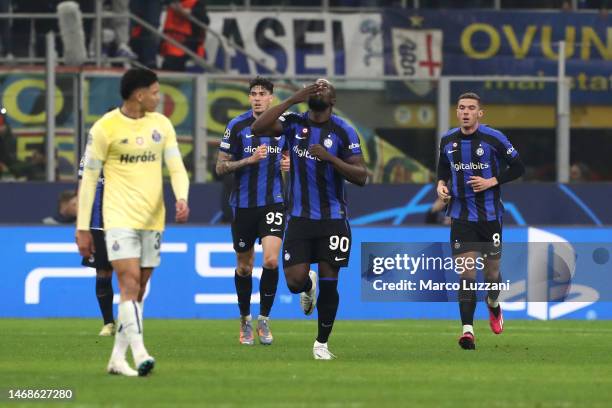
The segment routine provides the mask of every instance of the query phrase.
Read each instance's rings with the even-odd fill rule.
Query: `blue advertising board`
[[[419,45],[432,50],[425,55],[436,56],[435,42],[419,44],[418,32],[442,36],[440,58],[431,57],[421,63],[426,67],[439,63],[442,75],[500,75],[557,76],[559,41],[566,41],[566,72],[572,81],[572,104],[604,105],[609,103],[611,61],[612,59],[610,30],[612,15],[594,13],[564,12],[555,12],[464,10],[406,10],[386,9],[383,14],[385,73],[390,75],[399,74],[407,55],[406,47],[413,49],[413,54],[418,56]],[[487,94],[487,103],[517,102],[533,104],[554,103],[556,96],[556,85],[523,81],[516,84],[490,83],[470,83],[470,89]],[[398,35],[412,40],[404,45],[397,43]],[[452,94],[456,94],[465,85],[460,85]]]
[[[74,229],[70,227],[0,226],[0,255],[3,260],[0,293],[0,317],[97,317],[99,313],[95,295],[95,270],[81,266],[74,239]],[[235,256],[233,252],[229,227],[210,227],[170,226],[164,234],[161,266],[155,271],[146,295],[146,316],[157,318],[235,318],[238,314],[234,285]],[[449,231],[444,227],[354,227],[350,265],[341,271],[339,287],[341,301],[338,315],[340,319],[457,318],[457,305],[453,302],[424,303],[420,302],[372,302],[363,300],[361,294],[361,243],[366,242],[447,242]],[[515,298],[505,306],[507,318],[533,318],[612,319],[612,304],[605,302],[526,302],[528,293],[517,293]],[[567,241],[571,244],[581,242],[610,242],[612,228],[561,228],[507,227],[504,232],[504,242],[544,242]],[[286,319],[303,318],[299,305],[299,297],[288,292],[282,272],[272,317]],[[253,313],[258,313],[258,279],[262,269],[256,267],[254,273]],[[261,247],[257,247],[256,265],[261,265]],[[486,318],[485,307],[478,307],[477,316]],[[610,272],[612,264],[608,258],[603,266]],[[117,294],[118,288],[115,280],[114,287]]]

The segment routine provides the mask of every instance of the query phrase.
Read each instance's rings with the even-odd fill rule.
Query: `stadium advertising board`
[[[558,41],[566,40],[567,74],[572,78],[572,104],[606,105],[612,85],[609,65],[612,58],[612,16],[594,13],[461,10],[412,10],[395,8],[376,13],[343,14],[339,13],[292,13],[211,12],[211,26],[269,66],[282,74],[328,76],[336,75],[378,77],[382,74],[434,79],[442,75],[506,75],[557,76]],[[554,84],[521,81],[517,82],[488,82],[480,86],[490,102],[554,103],[556,93]],[[209,36],[207,47],[210,61],[220,67],[227,63],[231,72],[252,75],[268,72],[265,68],[238,54],[227,55],[216,39]]]
[[[339,14],[333,13],[303,13],[281,12],[277,13],[257,12],[210,12],[211,28],[221,33],[232,42],[246,49],[246,51],[265,64],[286,75],[305,75],[328,76],[338,75],[375,77],[383,74],[381,25],[383,16],[379,13]],[[227,61],[231,73],[253,75],[268,72],[264,67],[249,60],[245,56],[232,52],[227,56],[217,40],[208,35],[207,48],[207,56],[211,62],[222,68]]]
[[[0,233],[0,253],[4,259],[0,303],[0,317],[96,317],[98,313],[95,297],[95,270],[81,267],[74,239],[74,229],[69,227],[2,227]],[[234,284],[235,255],[233,251],[229,227],[180,227],[170,226],[164,235],[161,266],[156,270],[146,294],[146,312],[148,317],[167,318],[234,318],[237,312]],[[394,299],[390,301],[369,298],[362,286],[367,285],[371,277],[363,274],[364,267],[362,243],[403,241],[403,250],[408,243],[427,242],[432,246],[447,242],[449,229],[436,227],[422,228],[380,228],[354,227],[352,252],[348,268],[341,272],[339,290],[342,301],[339,313],[341,319],[441,318],[450,319],[456,316],[456,303],[450,298],[443,302],[427,303]],[[565,301],[537,297],[533,292],[535,286],[518,280],[512,282],[512,294],[504,308],[507,318],[555,319],[560,318],[587,319],[612,319],[612,304],[607,301],[611,293],[594,281],[570,288]],[[570,248],[577,257],[576,265],[586,265],[604,271],[610,271],[609,240],[611,228],[506,228],[504,235],[504,244],[532,242],[549,242],[553,257],[542,259],[540,249],[535,250],[543,263],[558,271],[558,265],[570,265],[573,258],[559,248]],[[288,292],[282,273],[273,318],[303,318],[297,297]],[[502,265],[502,271],[513,269],[512,275],[534,280],[527,258],[518,263],[509,255]],[[257,247],[255,265],[261,265],[261,247]],[[254,283],[253,301],[258,302],[257,283]],[[256,267],[253,273],[257,280],[261,275],[261,268]],[[479,318],[486,317],[484,307],[478,309]]]
[[[405,58],[406,47],[412,46],[409,41],[403,45],[396,40],[401,33],[428,31],[442,33],[443,75],[512,75],[557,76],[558,41],[566,40],[566,70],[572,81],[572,104],[604,105],[609,103],[609,95],[612,85],[610,74],[610,61],[612,57],[612,16],[595,13],[559,12],[502,11],[464,10],[386,10],[384,14],[385,74],[402,74],[397,68],[399,59]],[[491,81],[478,85],[477,92],[486,93],[488,103],[519,102],[534,104],[554,103],[556,96],[556,85],[530,81],[502,82]],[[420,62],[426,64],[436,64],[442,61],[433,58]],[[433,56],[438,51],[433,48]]]

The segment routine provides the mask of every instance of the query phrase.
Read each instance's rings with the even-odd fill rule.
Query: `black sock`
[[[260,281],[259,289],[260,293],[260,315],[268,317],[269,315],[274,301],[278,283],[279,275],[278,268],[270,269],[264,267]]]
[[[96,277],[96,294],[98,301],[101,313],[105,324],[114,323],[113,312],[113,297],[114,295],[112,285],[112,278]]]
[[[339,295],[337,289],[338,280],[336,278],[332,279],[321,278],[319,282],[319,293],[317,302],[318,316],[318,335],[316,340],[321,343],[326,343],[332,330],[339,303]]]
[[[476,290],[464,290],[464,283],[469,286],[476,281],[472,279],[460,279],[460,288],[458,292],[459,307],[460,311],[461,320],[463,325],[473,325],[473,320],[474,314],[476,307]]]
[[[499,288],[498,290],[489,290],[488,293],[487,297],[493,301],[495,301],[498,299],[500,292]],[[487,279],[485,275],[485,281],[487,282],[496,283],[500,283],[501,281],[501,273],[498,273],[496,279]],[[499,317],[500,308],[499,305],[498,306],[494,308],[490,308],[496,318]]]
[[[250,313],[250,308],[252,288],[252,275],[246,276],[241,276],[235,271],[235,286],[238,299],[238,304],[241,316],[248,316]]]

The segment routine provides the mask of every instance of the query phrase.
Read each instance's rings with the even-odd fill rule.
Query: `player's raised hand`
[[[450,201],[450,196],[448,188],[445,184],[439,183],[437,187],[437,192],[438,196],[444,203],[448,203],[449,199]]]
[[[290,98],[291,104],[296,104],[301,103],[307,101],[310,97],[318,94],[322,89],[322,84],[313,83],[312,84],[306,85],[301,89],[294,93]]]
[[[79,252],[81,256],[89,258],[93,254],[95,253],[95,247],[93,239],[90,230],[77,230],[76,233],[76,237],[75,237]]]
[[[281,170],[284,172],[288,172],[290,169],[290,158],[288,153],[284,153],[282,154],[281,165]]]
[[[322,161],[330,161],[333,157],[329,151],[324,147],[320,144],[314,144],[309,147],[309,153],[313,156],[317,158]]]
[[[176,202],[175,206],[176,210],[175,221],[178,223],[183,223],[187,222],[189,215],[190,211],[189,207],[187,203],[184,199],[181,199]]]
[[[265,144],[261,144],[263,145],[258,146],[252,154],[250,158],[251,165],[252,164],[257,163],[261,160],[265,159],[267,156],[268,152],[267,145]]]
[[[481,192],[490,188],[498,184],[497,180],[495,177],[487,179],[479,176],[471,176],[469,181],[466,184],[470,185],[475,192]]]

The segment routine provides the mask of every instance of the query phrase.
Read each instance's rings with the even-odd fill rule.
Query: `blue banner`
[[[566,72],[572,79],[572,104],[609,104],[612,82],[609,77],[612,67],[612,15],[580,12],[489,11],[479,10],[410,10],[386,9],[383,16],[385,69],[385,74],[400,74],[410,55],[416,55],[420,47],[429,50],[414,64],[430,70],[432,78],[437,75],[433,68],[440,64],[442,75],[510,75],[557,76],[558,41],[566,40]],[[501,103],[514,102],[540,104],[556,102],[556,85],[537,82],[517,81],[513,82],[491,82],[459,84],[453,94],[467,87],[486,94],[487,103]],[[432,35],[441,34],[442,60],[436,58],[435,42],[426,42],[427,36],[420,41],[416,34],[426,32]],[[412,99],[423,100],[423,95],[412,94]],[[432,88],[429,95],[432,101],[436,92]],[[405,38],[404,42],[398,43],[398,38]]]
[[[81,266],[74,242],[74,229],[69,227],[0,227],[0,256],[3,261],[0,294],[0,317],[98,317],[99,313],[95,293],[95,270]],[[238,314],[234,285],[235,256],[232,247],[229,227],[182,227],[172,226],[164,233],[161,266],[155,271],[146,295],[145,316],[160,318],[236,318]],[[457,306],[453,303],[374,303],[361,300],[361,269],[360,248],[362,242],[448,242],[449,230],[444,227],[412,228],[378,228],[354,227],[352,251],[349,266],[341,271],[339,286],[341,303],[338,315],[340,319],[435,318],[457,319]],[[552,319],[559,318],[590,319],[612,319],[612,304],[604,302],[561,303],[547,302],[527,302],[528,290],[519,293],[504,307],[507,319],[518,318]],[[504,242],[530,242],[569,241],[570,245],[576,242],[604,242],[612,236],[612,228],[552,228],[542,229],[517,227],[504,229]],[[299,297],[288,292],[282,272],[276,301],[272,313],[273,318],[304,318],[299,306]],[[258,279],[262,269],[256,267],[254,273],[253,313],[258,313]],[[478,318],[486,318],[486,308],[478,307]],[[256,265],[261,265],[261,248],[257,247]],[[116,280],[113,287],[118,292]]]

